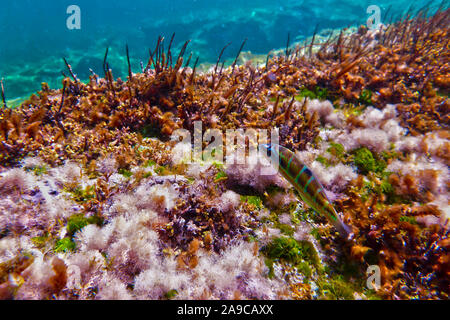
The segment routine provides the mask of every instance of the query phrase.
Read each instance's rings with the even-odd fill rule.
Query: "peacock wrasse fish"
[[[334,226],[338,231],[341,236],[347,239],[351,238],[352,232],[351,228],[343,223],[326,194],[324,189],[321,184],[310,169],[300,161],[298,157],[293,152],[286,148],[275,144],[263,144],[258,147],[265,155],[273,160],[278,158],[279,173],[287,180],[288,180],[297,191],[303,201],[316,212],[326,217]]]

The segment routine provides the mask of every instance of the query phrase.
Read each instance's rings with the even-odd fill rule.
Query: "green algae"
[[[143,174],[143,178],[148,178],[152,176],[153,174],[150,172],[146,172]]]
[[[216,182],[216,183],[227,179],[228,177],[226,173],[224,171],[220,170],[215,176],[214,178],[214,182]]]
[[[243,202],[255,207],[258,210],[262,209],[263,205],[262,199],[258,196],[241,196],[241,202]]]
[[[327,152],[331,154],[340,160],[344,158],[345,154],[345,149],[343,145],[339,143],[331,142],[328,144],[331,145],[327,148]]]
[[[289,209],[291,221],[293,224],[298,225],[302,222],[301,221],[299,218],[298,214],[297,205],[296,203],[292,203],[291,205],[290,203],[290,207]]]
[[[66,228],[69,235],[73,235],[78,231],[82,229],[89,224],[86,218],[82,215],[73,215],[68,219]]]
[[[329,265],[324,267],[324,273],[319,276],[316,283],[318,287],[322,299],[341,300],[355,300],[355,293],[361,294],[367,291],[366,282],[367,278],[359,263],[345,256],[342,256]]]
[[[356,167],[358,168],[359,172],[366,175],[370,172],[382,172],[386,167],[385,161],[375,159],[375,158],[370,150],[364,147],[354,150],[354,158],[353,160]]]
[[[34,166],[30,168],[26,168],[25,171],[29,172],[33,172],[36,176],[41,176],[47,174],[48,170],[47,166],[43,165],[45,166]]]
[[[287,262],[294,264],[301,262],[303,259],[303,248],[299,242],[294,239],[286,237],[280,237],[273,240],[273,241],[263,248],[263,250],[270,259],[277,259],[284,260]]]
[[[167,168],[164,166],[158,166],[158,167],[154,169],[155,173],[160,176],[168,175],[171,174],[171,171]]]
[[[319,155],[315,160],[316,161],[322,164],[326,167],[328,168],[331,164],[330,164],[329,160],[324,157]]]
[[[298,219],[305,222],[315,222],[313,221],[317,220],[317,215],[315,211],[311,208],[305,208],[307,209],[303,209],[296,211],[296,214],[295,214]]]
[[[329,300],[354,300],[354,296],[355,290],[353,286],[346,281],[339,275],[335,275],[330,278],[321,278],[317,283],[320,292],[324,299]]]
[[[57,253],[64,252],[75,251],[76,247],[76,244],[72,239],[68,238],[64,238],[62,239],[57,241],[54,248],[54,252]]]
[[[91,185],[93,186],[87,186],[84,188],[80,187],[82,186],[77,186],[73,188],[64,188],[66,192],[70,193],[72,195],[72,199],[76,202],[81,204],[86,202],[95,198],[96,194],[95,193],[95,186]]]
[[[308,98],[312,100],[316,99],[321,100],[326,100],[328,96],[328,89],[317,86],[311,90],[305,87],[301,88],[295,98],[298,101],[303,101],[304,98]]]
[[[223,169],[224,165],[224,163],[222,162],[217,161],[213,161],[212,164],[216,169],[221,170]]]
[[[147,167],[145,168],[153,166],[157,164],[154,160],[149,159],[149,160],[146,161],[144,165],[144,167]]]
[[[127,178],[131,178],[133,175],[133,173],[129,170],[127,170],[122,168],[118,170],[118,173],[122,175]]]
[[[70,217],[67,222],[66,229],[68,234],[72,236],[77,232],[84,228],[85,227],[90,224],[95,224],[99,226],[101,226],[102,225],[104,221],[101,217],[94,215],[86,218],[83,214],[77,214]]]
[[[409,204],[412,202],[407,197],[400,195],[395,192],[395,189],[389,181],[389,177],[392,173],[387,171],[383,171],[383,172],[375,174],[369,175],[369,180],[364,182],[361,188],[358,192],[362,200],[366,201],[372,194],[383,195],[385,196],[384,204],[393,204],[398,203]]]
[[[48,233],[46,233],[42,236],[39,236],[31,238],[33,245],[39,249],[43,249],[47,244],[50,239],[51,239]]]
[[[401,154],[393,150],[395,147],[395,145],[393,143],[391,146],[391,150],[389,151],[382,151],[380,155],[382,159],[386,161],[392,159],[399,159],[401,156]]]
[[[413,216],[402,216],[398,219],[400,220],[398,221],[405,222],[412,224],[417,225],[418,223],[415,217]]]
[[[310,232],[310,233],[316,240],[320,241],[321,239],[320,232],[318,228],[312,228]]]
[[[321,155],[317,156],[318,157],[314,160],[322,164],[327,168],[334,164],[336,164],[337,161],[346,163],[346,157],[347,155],[344,147],[342,144],[331,141],[330,143],[329,141],[329,146],[326,151],[331,155],[334,157],[331,159],[329,159]]]
[[[54,247],[54,252],[67,252],[76,250],[76,245],[73,240],[73,236],[78,232],[88,225],[93,224],[98,226],[102,226],[104,222],[104,219],[96,215],[86,217],[82,214],[75,214],[68,218],[66,228],[67,233],[68,237],[66,237],[57,241]],[[43,240],[47,242],[47,239],[36,239],[37,243]]]
[[[288,236],[293,236],[293,235],[295,232],[295,228],[289,225],[280,223],[275,223],[275,227],[281,231],[281,233],[282,233]]]
[[[283,262],[288,263],[295,267],[308,279],[311,277],[313,269],[321,273],[322,269],[318,255],[313,245],[309,241],[303,240],[299,241],[290,237],[282,236],[273,239],[270,243],[266,245],[261,249],[266,257],[265,263],[269,268],[269,275],[273,274],[273,262]]]
[[[380,189],[381,193],[383,193],[387,195],[390,194],[394,193],[394,189],[392,185],[388,180],[386,177],[385,178],[380,185]]]
[[[372,99],[373,93],[371,90],[367,89],[363,89],[361,92],[360,96],[358,100],[358,102],[359,102],[366,105],[373,105],[373,103]]]

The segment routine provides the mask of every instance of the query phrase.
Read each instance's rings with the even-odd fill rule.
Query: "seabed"
[[[225,68],[219,55],[217,64],[202,72],[185,53],[188,41],[179,53],[172,52],[170,43],[160,38],[142,72],[133,73],[128,62],[128,79],[115,78],[105,53],[102,76],[93,73],[85,84],[77,78],[69,63],[61,88],[56,91],[43,82],[41,90],[13,109],[5,101],[0,113],[0,299],[447,299],[450,292],[449,219],[449,113],[450,61],[449,38],[450,13],[447,9],[427,18],[424,13],[371,31],[362,26],[350,34],[342,32],[321,41],[314,37],[300,45],[290,45],[253,64],[251,54],[244,54],[248,61],[243,64],[240,50],[233,64]],[[350,241],[343,240],[329,222],[304,204],[281,175],[259,176],[259,164],[228,164],[224,162],[191,162],[185,156],[192,146],[169,139],[178,128],[194,132],[196,120],[202,123],[203,134],[209,129],[279,129],[280,144],[296,152],[297,157],[311,169],[323,185],[338,212],[355,233]],[[370,269],[379,274],[379,282],[368,282]]]

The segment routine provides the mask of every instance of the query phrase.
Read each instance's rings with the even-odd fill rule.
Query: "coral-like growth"
[[[220,59],[213,69],[202,73],[183,60],[188,41],[176,57],[166,50],[160,37],[142,73],[129,73],[128,80],[114,79],[105,54],[104,79],[92,74],[88,83],[81,83],[69,68],[72,78],[63,79],[63,90],[52,90],[46,85],[15,110],[0,108],[0,299],[238,299],[331,298],[448,299],[449,291],[449,138],[448,97],[441,93],[448,89],[448,39],[449,11],[439,11],[429,18],[423,13],[371,32],[362,26],[356,33],[338,36],[320,44],[312,42],[268,59],[265,65],[255,67],[250,63],[219,68]],[[280,144],[296,152],[299,159],[312,170],[345,223],[351,225],[354,235],[347,243],[337,237],[334,228],[297,198],[291,186],[278,174],[261,175],[262,163],[251,153],[244,164],[237,163],[235,154],[226,147],[225,162],[190,161],[191,145],[170,139],[176,129],[186,129],[194,136],[195,121],[201,121],[203,133],[207,130],[279,128]],[[375,292],[364,287],[367,265],[379,265],[383,282]]]

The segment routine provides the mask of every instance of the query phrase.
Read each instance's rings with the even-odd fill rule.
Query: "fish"
[[[274,144],[260,144],[259,149],[264,151],[265,156],[278,160],[279,173],[287,180],[288,180],[297,191],[301,198],[301,200],[318,213],[326,217],[330,223],[334,226],[342,237],[349,240],[353,235],[352,229],[341,220],[332,203],[327,196],[322,185],[310,169],[304,164],[300,160],[292,151],[282,146]]]

